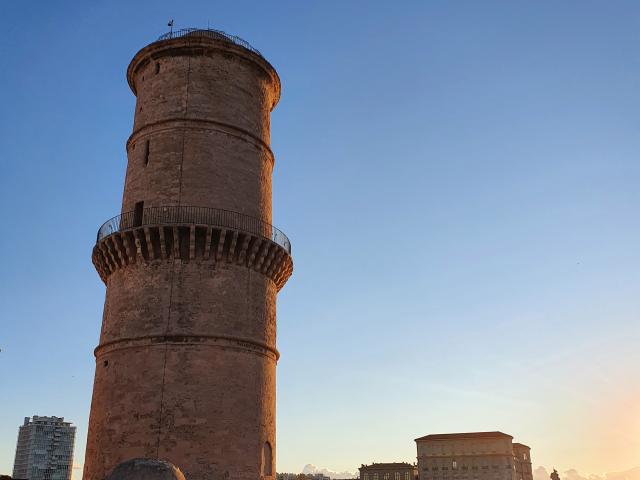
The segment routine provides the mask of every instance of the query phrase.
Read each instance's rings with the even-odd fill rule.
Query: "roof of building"
[[[363,464],[360,468],[360,469],[367,468],[397,468],[401,467],[408,468],[406,467],[412,468],[415,466],[407,462],[391,462],[389,463],[373,463],[369,465],[365,465]]]
[[[525,449],[529,449],[531,448],[527,445],[520,443],[515,442],[514,441],[513,446],[522,447],[527,448]]]
[[[438,434],[432,434],[417,438],[415,441],[428,440],[443,440],[466,439],[496,438],[506,437],[512,439],[512,436],[498,431],[493,431],[491,432],[474,432],[460,433]]]

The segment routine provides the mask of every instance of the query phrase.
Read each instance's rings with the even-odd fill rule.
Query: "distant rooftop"
[[[228,34],[222,31],[208,28],[204,29],[200,28],[184,28],[186,29],[172,30],[160,36],[157,41],[161,41],[184,37],[201,37],[214,39],[240,46],[262,57],[262,54],[245,40],[237,36]]]
[[[363,464],[360,468],[360,469],[367,468],[390,468],[409,467],[411,468],[415,466],[407,462],[401,462],[379,463],[375,463],[375,462],[369,465],[365,465]]]
[[[517,447],[523,447],[529,449],[531,448],[527,445],[520,443],[514,442],[513,445]]]
[[[441,440],[464,439],[471,439],[494,438],[508,438],[513,439],[513,436],[497,431],[493,431],[491,432],[474,432],[460,433],[438,434],[432,434],[428,435],[415,439],[415,441],[428,440]]]
[[[64,417],[48,416],[41,416],[35,415],[32,417],[24,417],[24,426],[28,425],[31,423],[61,423],[67,425],[71,425],[71,422],[65,422]]]

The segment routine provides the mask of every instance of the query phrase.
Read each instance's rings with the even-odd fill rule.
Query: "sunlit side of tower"
[[[213,30],[185,30],[168,35],[138,51],[128,67],[127,80],[137,98],[133,132],[127,143],[128,160],[121,214],[101,226],[92,259],[107,288],[99,346],[95,352],[97,362],[87,444],[84,480],[101,480],[121,462],[137,457],[165,459],[180,468],[188,479],[253,479],[275,477],[275,366],[279,355],[276,349],[276,294],[292,273],[291,246],[286,236],[271,225],[271,179],[275,159],[270,147],[270,113],[280,98],[280,81],[274,68],[256,50],[240,39]]]

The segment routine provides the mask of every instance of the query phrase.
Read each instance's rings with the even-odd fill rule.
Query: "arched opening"
[[[262,473],[263,476],[272,476],[272,468],[273,460],[272,447],[268,441],[263,444]]]

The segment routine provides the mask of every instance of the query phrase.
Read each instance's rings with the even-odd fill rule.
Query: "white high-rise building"
[[[38,480],[70,480],[72,469],[76,427],[64,421],[64,417],[53,417],[33,416],[33,418],[25,417],[24,424],[19,429],[13,473],[13,479]]]

